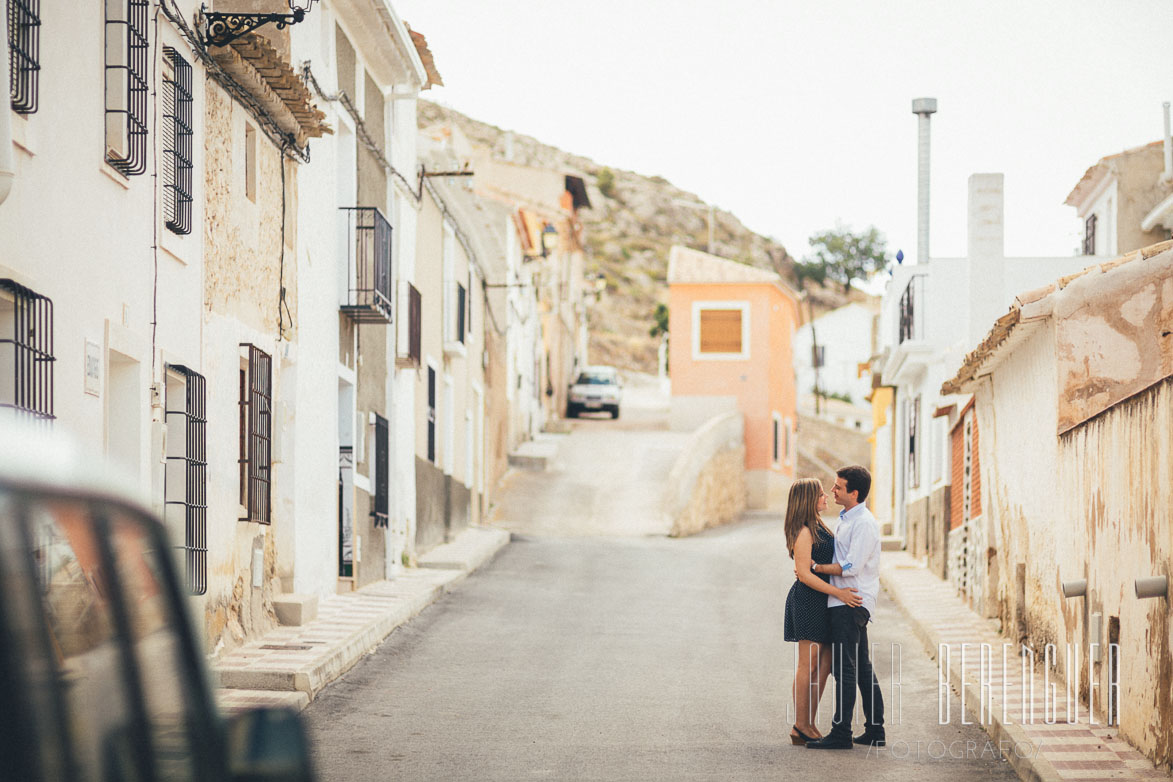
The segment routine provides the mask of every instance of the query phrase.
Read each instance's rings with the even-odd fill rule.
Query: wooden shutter
[[[700,314],[700,353],[742,353],[742,320],[743,312],[739,309],[701,309]]]

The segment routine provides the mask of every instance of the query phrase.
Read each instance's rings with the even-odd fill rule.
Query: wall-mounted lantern
[[[541,251],[543,257],[547,257],[558,249],[559,243],[559,235],[557,229],[554,225],[547,223],[544,227],[541,234]]]
[[[1066,581],[1062,582],[1061,587],[1064,598],[1085,597],[1087,592],[1087,579],[1078,579],[1080,580]]]
[[[276,24],[278,29],[283,29],[287,26],[301,22],[316,0],[289,0],[290,14],[269,13],[255,14],[250,13],[208,12],[205,5],[201,7],[201,14],[204,20],[203,41],[206,46],[223,46],[271,22]]]
[[[1135,580],[1134,584],[1136,596],[1139,599],[1163,597],[1167,597],[1168,591],[1168,580],[1166,576],[1153,576],[1151,577],[1139,578]]]

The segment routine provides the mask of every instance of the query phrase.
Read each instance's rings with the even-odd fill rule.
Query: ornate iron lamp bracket
[[[278,30],[303,21],[305,17],[305,9],[295,9],[289,14],[265,13],[267,14],[227,13],[202,11],[205,23],[203,39],[206,46],[223,46],[269,23],[275,23]]]

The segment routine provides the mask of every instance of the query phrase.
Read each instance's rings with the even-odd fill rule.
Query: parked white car
[[[622,392],[617,370],[609,366],[590,366],[581,372],[569,390],[567,408],[567,418],[575,418],[584,412],[609,412],[612,418],[618,418]]]

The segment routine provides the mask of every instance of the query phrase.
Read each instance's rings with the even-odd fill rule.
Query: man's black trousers
[[[861,697],[866,729],[882,728],[884,723],[884,706],[880,689],[870,658],[867,628],[868,610],[862,607],[834,606],[829,609],[833,655],[832,672],[836,681],[836,710],[833,720],[831,734],[837,736],[851,736],[851,721],[855,706],[857,683]]]

